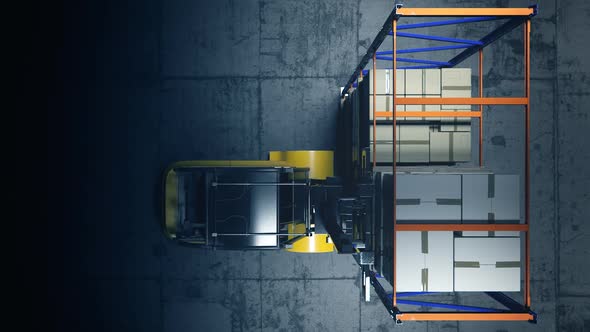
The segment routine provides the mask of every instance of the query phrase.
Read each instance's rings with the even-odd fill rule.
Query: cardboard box
[[[486,223],[489,219],[492,212],[492,199],[489,194],[489,177],[493,177],[493,175],[483,174],[462,174],[462,187],[463,197],[462,212],[463,220],[470,221],[476,221],[482,223]],[[487,236],[487,232],[483,232],[483,236]]]
[[[441,111],[441,105],[424,105],[424,111]],[[442,96],[439,94],[428,94],[423,96],[426,98],[439,98]],[[435,118],[429,118],[425,120],[432,121],[439,121],[442,119],[438,117],[433,117]]]
[[[416,112],[420,112],[424,111],[424,105],[405,105],[406,109],[406,111]],[[404,120],[421,120],[424,118],[418,117],[405,117]],[[409,98],[420,98],[423,96],[421,95],[407,95],[404,97]]]
[[[419,291],[448,292],[453,291],[453,232],[396,232],[396,269],[397,273],[396,286],[398,292]]]
[[[420,112],[429,111],[441,111],[441,105],[406,105],[406,111]],[[432,121],[441,120],[441,118],[435,118],[413,117],[405,117],[404,120],[421,120]],[[440,98],[440,95],[406,95],[407,98]]]
[[[471,139],[470,132],[440,132],[436,130],[432,130],[430,133],[430,162],[466,162],[471,160]]]
[[[423,75],[424,89],[423,94],[428,95],[441,95],[441,69],[423,69]]]
[[[393,99],[391,95],[376,95],[376,112],[392,112],[393,108]],[[370,94],[369,99],[369,119],[373,121],[373,98]],[[397,105],[395,109],[399,112],[405,111],[405,105]],[[393,115],[389,118],[378,118],[378,120],[393,120]],[[396,96],[399,98],[403,97],[403,95]]]
[[[376,86],[377,84],[376,94],[392,94],[393,90],[393,71],[389,69],[377,69],[376,74]],[[405,94],[405,71],[402,69],[398,69],[396,72],[396,94],[401,95]],[[363,80],[369,79],[369,94],[371,95],[373,92],[373,81],[371,75],[373,74],[373,70],[371,69],[366,77],[363,78]]]
[[[441,121],[440,130],[433,130],[427,138],[422,137],[418,139],[419,143],[403,143],[399,145],[401,152],[396,159],[400,162],[415,163],[444,162],[466,162],[471,160],[471,118],[465,118],[454,119],[448,118],[401,117],[397,119],[401,132],[408,128],[408,132],[417,131],[403,121],[413,121],[412,126],[417,121],[431,122],[436,121]],[[444,69],[396,70],[397,98],[437,98],[444,97],[443,90],[447,96],[457,96],[457,90],[461,96],[471,96],[471,68],[450,68]],[[391,111],[393,107],[393,96],[382,94],[387,92],[391,93],[392,70],[381,69],[376,71],[377,87],[376,92],[381,94],[376,96],[376,105],[377,111]],[[396,112],[454,111],[470,109],[469,105],[457,107],[446,105],[396,105]],[[369,95],[369,121],[373,121],[373,98]],[[388,157],[377,155],[378,160],[392,162],[392,151]],[[393,113],[391,117],[377,119],[393,121]],[[388,151],[390,147],[384,147],[379,150]],[[370,75],[365,78],[371,81]],[[404,136],[400,139],[404,141]]]
[[[424,163],[429,161],[429,147],[430,143],[429,136],[429,125],[402,125],[400,128],[400,162],[413,163]]]
[[[520,200],[521,196],[519,175],[470,174],[464,174],[462,183],[463,197],[462,213],[464,221],[488,222],[493,223],[509,221],[520,222]],[[463,232],[463,236],[476,236],[515,237],[519,236],[519,232],[513,231],[497,231],[493,232]]]
[[[410,69],[405,71],[405,95],[417,95],[419,96],[424,94],[423,81],[423,70],[414,70]]]
[[[492,238],[486,237],[482,238],[472,237],[455,238],[454,253],[454,291],[512,291],[516,292],[520,291],[521,277],[520,268],[521,264],[520,259],[520,238],[516,237]]]
[[[438,221],[442,221],[457,222],[461,220],[461,192],[460,175],[450,174],[397,174],[397,220]]]
[[[376,127],[375,138],[376,136],[377,143],[388,143],[393,142],[393,130],[392,125],[378,124]],[[400,138],[400,125],[396,125],[396,138],[399,142]],[[371,125],[369,129],[371,143],[373,139],[373,126]]]
[[[444,120],[445,121],[440,123],[440,132],[470,132],[471,130],[471,125],[470,121],[466,122],[448,121],[449,117]]]
[[[380,125],[382,124],[376,126],[376,161],[379,163],[392,163],[393,159],[393,136],[392,125]],[[398,124],[397,128],[396,137],[398,142],[397,147],[397,158],[399,161],[400,155],[400,147],[399,143],[400,135],[400,127]],[[370,126],[369,133],[369,139],[370,145],[369,147],[372,152],[373,142],[373,126]]]
[[[471,68],[443,68],[441,71],[441,78],[442,82],[441,91],[442,98],[463,97],[471,97]],[[442,109],[447,110],[470,110],[472,105],[442,105]]]

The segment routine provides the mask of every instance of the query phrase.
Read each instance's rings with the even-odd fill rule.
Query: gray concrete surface
[[[590,81],[587,38],[589,3],[571,0],[541,1],[540,14],[532,20],[532,108],[531,139],[532,209],[531,258],[533,307],[540,315],[539,323],[449,322],[413,323],[396,326],[379,302],[362,302],[357,266],[352,257],[330,254],[304,256],[283,252],[201,251],[176,245],[164,239],[159,226],[159,177],[166,164],[183,159],[264,159],[269,149],[327,149],[335,147],[335,116],[338,109],[338,93],[391,9],[393,0],[290,1],[264,0],[172,1],[151,0],[116,3],[71,4],[65,12],[65,38],[60,58],[64,105],[49,123],[50,188],[59,188],[61,193],[49,196],[58,224],[50,229],[49,264],[49,294],[55,311],[54,322],[60,330],[147,331],[384,331],[396,328],[408,331],[588,331],[590,327],[590,271],[588,267],[590,227],[589,171],[590,153],[587,142]],[[522,166],[522,116],[512,108],[486,109],[485,156],[488,165],[499,172]],[[521,30],[512,33],[485,52],[485,83],[487,95],[506,96],[522,93]],[[407,7],[527,6],[530,1],[405,1]],[[443,29],[452,36],[479,37],[487,31],[478,25]]]

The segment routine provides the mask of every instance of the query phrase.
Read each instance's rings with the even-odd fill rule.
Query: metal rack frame
[[[375,290],[393,318],[399,323],[410,320],[473,320],[492,321],[499,320],[536,322],[537,315],[531,310],[530,281],[530,237],[529,233],[530,217],[530,89],[530,40],[531,18],[537,14],[537,5],[526,8],[404,8],[400,5],[396,5],[342,91],[343,98],[358,84],[357,80],[367,73],[362,71],[371,58],[373,61],[373,70],[376,71],[376,60],[392,60],[394,76],[397,69],[449,68],[457,65],[477,52],[479,60],[479,96],[474,98],[396,98],[396,78],[393,79],[392,97],[393,101],[392,112],[383,112],[376,110],[376,94],[373,88],[373,128],[372,165],[376,167],[376,118],[393,117],[393,217],[393,293],[387,294],[379,282],[379,276],[371,270],[370,278]],[[483,105],[524,105],[525,117],[525,217],[524,224],[397,224],[396,215],[396,130],[395,119],[402,117],[447,117],[451,118],[466,117],[479,119],[479,164],[483,167]],[[486,292],[486,294],[505,306],[507,310],[399,299],[406,296],[421,295],[428,293],[396,293],[396,233],[400,231],[475,231],[517,231],[525,233],[524,305],[519,303],[501,292]],[[525,96],[508,98],[483,97],[483,49],[507,33],[523,25],[525,88]],[[399,30],[497,20],[506,19],[507,21],[478,41],[399,32]],[[446,112],[406,112],[398,116],[396,105],[479,105],[478,111]],[[398,54],[440,51],[451,49],[465,49],[447,62],[402,58],[397,58]],[[425,39],[451,43],[454,45],[398,50],[396,37]],[[398,25],[398,20],[403,17],[454,17],[450,20],[402,25]],[[399,310],[398,304],[413,305],[453,309],[457,311],[433,312],[416,311],[404,312]],[[392,36],[393,51],[376,52],[387,36]],[[397,62],[417,63],[417,66],[397,66]],[[372,74],[373,85],[377,78]]]

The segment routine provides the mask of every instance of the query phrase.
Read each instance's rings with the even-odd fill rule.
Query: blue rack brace
[[[397,297],[399,298],[403,297],[407,297],[423,295],[436,294],[435,292],[397,292]]]
[[[405,58],[396,58],[397,61],[401,62],[416,63],[423,64],[427,64],[441,66],[447,66],[451,65],[447,62],[443,62],[430,60],[417,59]],[[376,56],[376,59],[381,60],[386,60],[393,61],[392,57],[382,56]]]
[[[418,28],[450,25],[477,22],[488,21],[501,19],[504,17],[489,16],[491,17],[476,17],[460,19],[449,20],[430,22],[410,24],[400,25],[397,26],[397,30],[413,29]]]
[[[441,66],[435,65],[422,65],[418,66],[400,66],[396,68],[398,69],[432,69],[441,68]]]
[[[440,308],[457,310],[461,311],[478,312],[482,313],[487,312],[506,312],[506,310],[490,308],[470,306],[451,304],[430,302],[420,301],[407,300],[403,299],[398,299],[396,303],[401,304],[419,306],[436,308]]]
[[[406,33],[402,32],[398,32],[396,35],[397,37],[401,37],[419,39],[447,42],[464,44],[479,45],[483,45],[482,41],[477,41],[464,39],[452,38],[449,37],[435,36],[420,34]]]
[[[400,18],[396,11],[403,6],[399,4],[394,6],[394,8],[384,23],[381,29],[372,43],[369,47],[366,53],[361,60],[359,64],[355,69],[352,75],[344,86],[344,88],[340,96],[343,97],[348,93],[348,89],[352,86],[353,82],[356,81],[360,73],[364,68],[370,59],[372,59],[374,52],[376,52],[384,40],[387,36],[387,32],[391,30],[392,26],[392,20]]]
[[[471,44],[460,44],[456,45],[449,45],[432,47],[418,48],[414,48],[401,50],[397,50],[395,54],[400,54],[415,53],[424,52],[439,51],[457,49],[468,48],[472,46]],[[376,55],[388,55],[392,54],[392,53],[391,49],[390,51],[382,51],[376,52]]]
[[[493,31],[481,39],[480,44],[471,47],[465,50],[450,60],[449,60],[452,68],[485,47],[522,24],[526,21],[526,18],[517,17],[512,19],[511,19],[505,23],[497,29]]]

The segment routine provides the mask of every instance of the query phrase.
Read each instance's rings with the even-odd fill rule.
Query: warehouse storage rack
[[[372,58],[373,70],[375,73],[377,60],[391,61],[393,72],[398,69],[452,68],[478,52],[479,60],[479,96],[467,98],[406,98],[396,97],[396,78],[393,79],[392,99],[393,103],[392,112],[384,112],[375,109],[375,88],[372,93],[373,103],[373,123],[372,162],[374,170],[376,165],[376,132],[377,118],[392,117],[394,122],[392,126],[393,134],[393,235],[393,293],[387,293],[379,281],[380,277],[376,272],[370,271],[371,282],[381,300],[397,323],[415,320],[440,320],[523,321],[536,322],[537,315],[531,310],[530,279],[530,139],[530,40],[531,18],[537,14],[537,5],[526,8],[405,8],[401,5],[396,5],[342,91],[342,97],[346,98],[366,73],[363,69]],[[396,118],[411,117],[431,118],[436,117],[456,118],[461,117],[477,118],[479,122],[479,166],[483,166],[482,142],[483,138],[483,105],[517,105],[524,106],[525,120],[525,156],[524,173],[525,192],[524,196],[525,214],[524,224],[398,224],[396,218]],[[427,292],[396,292],[396,258],[397,252],[395,244],[397,231],[514,231],[523,232],[525,236],[524,253],[525,266],[524,271],[524,298],[523,305],[501,292],[487,292],[485,293],[508,309],[500,309],[408,300],[403,299],[410,296],[432,294]],[[519,26],[523,26],[524,58],[524,97],[483,97],[483,49]],[[479,40],[470,40],[401,32],[403,30],[487,21],[506,20],[500,26]],[[477,111],[426,111],[397,113],[396,105],[475,105],[480,107]],[[465,49],[447,62],[396,57],[400,54],[432,52],[453,49]],[[450,43],[450,45],[398,50],[397,37],[430,40]],[[448,17],[453,19],[411,24],[398,25],[398,21],[405,17],[427,17],[431,18]],[[453,311],[402,311],[398,308],[399,304],[448,309]],[[378,52],[379,47],[388,36],[392,37],[392,51]],[[397,66],[398,61],[417,64],[409,66]],[[376,83],[376,75],[372,75],[373,87]]]

